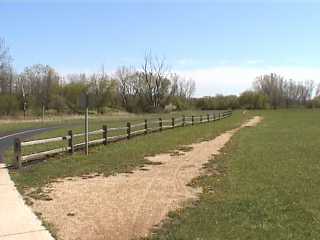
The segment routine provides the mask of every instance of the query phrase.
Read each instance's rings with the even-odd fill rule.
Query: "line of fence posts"
[[[163,128],[163,125],[162,118],[159,118],[159,131],[161,132]]]
[[[22,164],[22,146],[20,138],[16,138],[14,142],[14,159],[15,157],[14,166],[17,168],[21,168]],[[67,150],[70,154],[74,154],[75,150],[74,137],[73,131],[69,130],[67,134],[67,137],[62,138],[67,139],[67,143],[68,145]],[[103,125],[102,128],[102,135],[103,139],[101,139],[101,142],[105,145],[109,144],[108,143],[108,129],[107,125]],[[131,131],[132,127],[130,122],[127,122],[126,129],[127,136],[125,138],[130,139],[132,135]],[[219,111],[218,118],[217,117],[215,113],[213,113],[212,117],[212,121],[219,120],[223,117],[221,116],[225,117],[225,112],[222,116],[220,112]],[[144,121],[144,129],[140,130],[145,134],[149,133],[148,132],[148,121],[146,118]],[[158,122],[159,126],[158,130],[161,132],[163,129],[163,122],[162,118],[158,118]],[[175,128],[177,126],[174,117],[172,117],[171,120],[171,128]],[[187,124],[185,115],[183,115],[182,118],[182,122],[180,126],[186,126]],[[191,117],[191,125],[195,125],[195,117],[193,114]],[[199,123],[203,123],[203,117],[201,114],[199,117]],[[210,122],[210,114],[207,114],[207,122]],[[87,140],[89,144],[89,140],[85,139]],[[80,145],[82,144],[78,144],[76,145]],[[87,148],[87,146],[84,147]]]
[[[127,139],[130,139],[131,135],[131,124],[129,121],[127,124]]]
[[[145,128],[144,134],[147,134],[148,132],[148,123],[147,119],[144,120],[145,124],[144,126]]]
[[[16,168],[21,168],[22,166],[22,162],[21,155],[22,157],[21,141],[19,138],[16,138],[14,142],[14,155],[15,159],[14,163],[13,163]]]
[[[108,134],[107,125],[103,125],[103,136],[104,140],[103,144],[106,145],[107,145],[108,141],[107,138]]]
[[[70,130],[68,132],[69,140],[68,138],[68,143],[69,153],[72,154],[74,153],[74,149],[73,138],[73,132],[74,131]]]

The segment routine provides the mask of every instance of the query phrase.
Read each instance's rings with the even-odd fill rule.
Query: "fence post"
[[[202,115],[200,115],[200,123],[202,123],[202,119],[203,121],[202,116]]]
[[[159,118],[159,129],[161,132],[163,127],[162,118]]]
[[[207,114],[207,119],[208,123],[210,120],[210,116],[211,115]]]
[[[192,125],[194,125],[194,116],[192,116]]]
[[[107,145],[107,125],[103,125],[103,136],[104,140],[103,144],[106,145]]]
[[[131,135],[131,123],[129,122],[127,122],[127,139],[130,139]]]
[[[172,121],[172,128],[176,127],[175,126],[175,120],[173,116]]]
[[[14,155],[15,159],[14,164],[15,168],[16,168],[20,169],[22,165],[21,158],[21,140],[19,138],[15,138],[14,145]]]
[[[145,121],[145,129],[144,134],[147,134],[148,132],[148,128],[147,119],[143,120]]]
[[[69,138],[68,141],[69,152],[70,154],[74,154],[74,150],[73,137],[73,131],[71,130],[69,130],[68,133]]]
[[[185,115],[183,115],[182,118],[182,125],[184,128],[185,124]]]

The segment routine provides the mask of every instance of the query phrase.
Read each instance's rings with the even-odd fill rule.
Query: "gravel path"
[[[234,134],[244,127],[253,127],[261,121],[261,117],[254,117],[242,126],[226,132],[212,140],[189,145],[189,151],[176,154],[161,154],[147,159],[151,161],[162,164],[156,165],[148,165],[136,171],[132,174],[123,174],[107,177],[93,175],[59,180],[49,185],[44,190],[53,199],[50,201],[36,200],[32,207],[34,211],[41,212],[43,217],[54,226],[60,239],[68,240],[93,239],[125,240],[147,236],[152,228],[165,219],[169,211],[178,209],[191,200],[196,199],[198,194],[202,190],[186,186],[193,179],[202,174],[202,168],[214,155],[218,154]]]

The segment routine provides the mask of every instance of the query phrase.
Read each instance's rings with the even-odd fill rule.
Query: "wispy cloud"
[[[182,59],[178,59],[177,62],[178,65],[182,65],[182,66],[194,64],[195,62],[193,59],[189,58],[180,58]]]
[[[248,59],[247,64],[252,65],[254,65],[264,63],[264,61],[260,59],[251,59],[253,60],[249,60]]]
[[[309,80],[313,80],[318,83],[320,82],[320,68],[313,67],[285,66],[267,66],[263,64],[265,66],[257,65],[223,65],[217,64],[211,67],[199,68],[188,68],[184,65],[175,65],[178,67],[171,70],[186,78],[191,78],[195,80],[196,84],[196,96],[206,96],[220,94],[239,94],[243,91],[251,88],[252,84],[256,77],[265,74],[276,73],[281,75],[288,79],[291,79],[299,81]],[[98,67],[94,67],[86,69],[82,68],[76,69],[66,69],[61,67],[56,69],[62,74],[65,75],[69,73],[86,73],[88,74],[102,70]],[[105,69],[105,73],[113,74],[116,69]]]
[[[214,95],[219,93],[226,94],[238,94],[245,90],[250,89],[254,80],[258,76],[271,73],[271,72],[279,74],[288,79],[293,79],[298,81],[311,80],[318,82],[320,81],[320,69],[316,68],[298,67],[274,67],[270,66],[266,67],[251,67],[229,66],[219,66],[215,67],[189,70],[184,70],[176,71],[184,77],[194,79],[196,83],[196,96],[205,96]]]

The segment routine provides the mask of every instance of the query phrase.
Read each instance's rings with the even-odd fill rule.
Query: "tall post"
[[[103,125],[103,138],[104,140],[103,144],[106,145],[107,145],[108,141],[107,142],[107,137],[108,133],[107,135],[108,130],[107,129],[107,125]]]
[[[69,152],[70,154],[74,154],[74,150],[73,137],[73,131],[71,130],[69,130],[68,133],[69,138],[68,141]]]
[[[176,127],[175,126],[175,118],[173,116],[172,121],[172,128]]]
[[[210,120],[210,116],[211,115],[207,114],[207,119],[208,123]]]
[[[147,119],[143,120],[145,121],[145,129],[144,134],[147,134],[148,132],[148,126]]]
[[[185,115],[183,115],[182,120],[182,125],[184,128],[185,124]]]
[[[89,133],[88,135],[89,128],[88,117],[89,111],[88,106],[89,108],[89,99],[88,99],[89,97],[87,92],[86,97],[86,103],[85,120],[85,154],[88,155],[89,153]]]
[[[194,125],[194,116],[192,114],[192,125]]]
[[[129,121],[127,124],[127,139],[130,139],[131,135],[131,124]]]
[[[24,102],[23,105],[24,119],[26,118],[26,102]]]
[[[23,106],[24,118],[25,120],[26,116],[27,106],[26,97],[23,84],[21,84],[22,93],[23,99]]]
[[[163,127],[162,118],[159,118],[159,130],[162,131]]]
[[[201,114],[200,117],[200,123],[202,123],[203,119]]]
[[[15,156],[14,163],[14,167],[18,169],[20,169],[22,165],[21,152],[21,140],[19,138],[15,138],[14,145],[14,158]]]
[[[45,107],[43,103],[42,108],[42,124],[44,122],[45,114]]]

